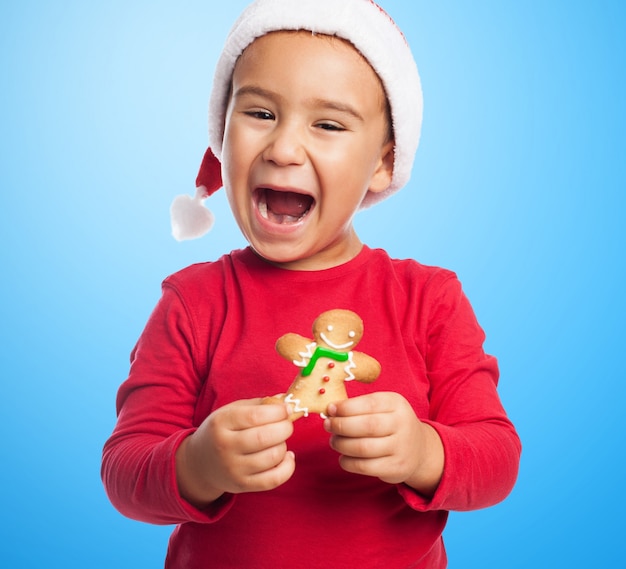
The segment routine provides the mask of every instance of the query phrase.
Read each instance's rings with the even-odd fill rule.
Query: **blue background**
[[[624,354],[625,133],[626,5],[618,1],[530,0],[525,2],[388,0],[384,6],[406,32],[420,67],[425,93],[425,123],[412,181],[399,195],[357,216],[359,234],[369,245],[385,247],[392,255],[449,267],[458,273],[488,335],[487,349],[499,357],[502,373],[500,395],[525,442],[519,482],[506,502],[484,511],[452,514],[446,533],[451,568],[500,568],[622,566],[624,412]],[[247,1],[213,2],[25,1],[0,4],[0,105],[1,381],[0,406],[3,440],[0,494],[4,520],[0,540],[0,564],[7,568],[39,568],[57,562],[64,567],[154,568],[162,566],[169,529],[123,519],[108,503],[99,479],[100,449],[115,423],[114,396],[126,373],[130,351],[160,293],[161,279],[191,262],[213,259],[243,244],[221,192],[209,201],[218,220],[212,234],[196,242],[177,244],[169,235],[168,207],[174,195],[191,192],[206,141],[206,110],[214,63],[229,27]]]

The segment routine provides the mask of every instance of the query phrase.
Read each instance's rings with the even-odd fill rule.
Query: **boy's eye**
[[[332,131],[343,131],[346,129],[337,123],[331,122],[322,122],[315,125],[319,128],[323,130]]]
[[[245,114],[253,118],[255,118],[261,120],[273,120],[274,118],[273,114],[268,111],[264,110],[254,110],[252,111],[247,111]]]

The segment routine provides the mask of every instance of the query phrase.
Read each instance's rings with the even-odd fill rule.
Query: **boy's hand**
[[[384,481],[392,484],[405,483],[426,496],[432,496],[438,486],[443,470],[444,459],[443,446],[437,433],[432,427],[419,421],[407,400],[399,394],[390,392],[379,392],[345,400],[329,406],[328,412],[329,418],[325,420],[324,427],[331,435],[330,446],[341,454],[340,463],[343,469],[349,472],[377,477]]]
[[[295,468],[294,454],[287,450],[286,441],[293,432],[293,425],[289,418],[289,409],[284,405],[261,405],[261,398],[235,402],[216,410],[203,422],[195,433],[183,441],[178,450],[176,457],[177,478],[180,492],[185,499],[199,507],[206,506],[227,491],[232,494],[269,490],[279,486],[290,478]]]

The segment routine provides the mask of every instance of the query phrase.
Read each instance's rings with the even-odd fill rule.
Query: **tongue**
[[[306,195],[292,192],[279,192],[267,189],[265,195],[268,211],[277,216],[286,216],[297,219],[301,217],[310,207],[313,201],[311,197]]]

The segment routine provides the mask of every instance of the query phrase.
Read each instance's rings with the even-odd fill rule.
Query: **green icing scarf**
[[[340,362],[348,361],[350,356],[348,352],[340,352],[317,346],[307,366],[302,370],[301,375],[305,377],[310,375],[320,357],[327,357]]]

